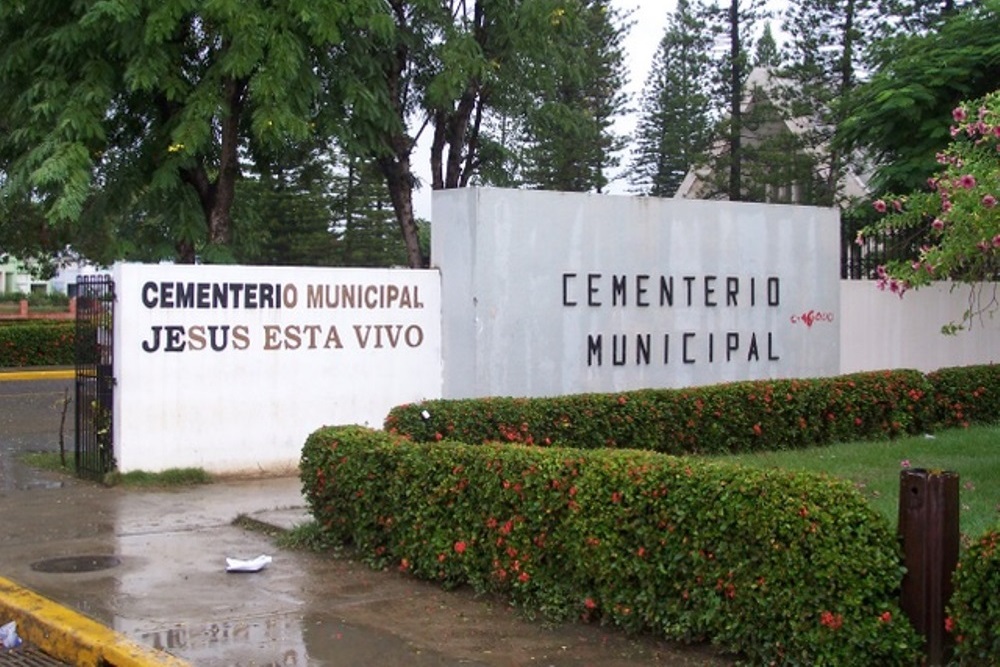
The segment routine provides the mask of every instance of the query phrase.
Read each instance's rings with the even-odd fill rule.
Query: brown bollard
[[[959,552],[959,476],[955,472],[913,469],[901,471],[900,478],[899,516],[898,530],[901,541],[906,572],[902,581],[901,606],[917,632],[924,637],[927,665],[946,665],[952,648],[952,639],[945,628],[946,608],[953,591],[952,577],[957,565]]]

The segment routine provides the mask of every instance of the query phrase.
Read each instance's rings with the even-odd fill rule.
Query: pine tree
[[[601,192],[609,181],[609,171],[617,165],[616,152],[623,147],[623,141],[612,133],[613,120],[623,112],[626,102],[623,90],[626,80],[623,45],[625,22],[619,11],[611,7],[610,0],[579,0],[569,8],[574,12],[558,16],[569,25],[556,46],[556,70],[547,83],[543,80],[534,102],[528,107],[523,126],[525,149],[522,158],[524,165],[524,181],[529,187],[552,190]]]
[[[865,35],[874,34],[877,21],[872,0],[802,0],[789,6],[783,25],[789,36],[789,64],[781,74],[789,81],[783,88],[783,97],[791,115],[802,120],[800,124],[809,130],[801,135],[806,151],[817,158],[817,166],[815,200],[806,203],[831,206],[839,202],[838,188],[849,165],[843,154],[834,146],[832,139],[835,131],[842,121],[852,92],[857,85],[867,42]]]
[[[710,137],[710,98],[708,91],[709,52],[712,41],[696,1],[694,6],[687,0],[679,0],[676,10],[670,15],[642,93],[640,115],[637,125],[630,183],[636,191],[642,194],[660,197],[673,196],[688,170],[703,159]]]
[[[758,67],[768,69],[778,69],[782,63],[781,53],[773,35],[770,22],[766,22],[762,33],[757,42],[753,61],[754,67]]]
[[[752,35],[765,15],[763,0],[729,0],[727,5],[710,7],[707,15],[721,46],[715,57],[716,71],[716,94],[724,103],[726,118],[719,128],[726,138],[726,149],[714,160],[714,173],[718,176],[726,172],[724,191],[729,200],[738,201],[744,198],[742,167],[743,163],[743,129],[742,106],[745,92],[744,85],[751,71]]]

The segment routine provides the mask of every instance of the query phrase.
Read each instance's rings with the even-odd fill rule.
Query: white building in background
[[[0,296],[14,294],[59,294],[74,296],[76,279],[82,275],[92,275],[100,273],[108,273],[106,269],[96,266],[68,250],[57,260],[58,268],[55,275],[50,279],[37,278],[31,271],[31,260],[21,260],[11,255],[0,255]]]
[[[805,140],[806,147],[801,151],[803,162],[812,166],[810,177],[816,182],[824,180],[829,176],[829,164],[825,163],[825,146],[808,147],[810,136],[818,130],[813,119],[803,116],[791,118],[785,111],[787,104],[782,98],[782,90],[793,86],[792,82],[775,76],[767,68],[753,69],[747,80],[741,109],[743,115],[742,142],[745,147],[752,148],[786,137],[795,140]],[[689,170],[673,197],[683,199],[727,199],[726,193],[715,190],[718,179],[712,164],[695,166]],[[771,181],[766,187],[765,203],[802,204],[806,197],[801,171],[784,177],[780,174],[769,174]],[[866,176],[856,172],[847,165],[838,185],[837,199],[842,203],[866,197],[868,193]],[[714,161],[725,157],[729,151],[729,143],[722,138],[713,143],[710,152]]]
[[[48,293],[52,290],[48,281],[39,279],[33,276],[26,263],[10,255],[0,255],[0,295],[42,293]]]

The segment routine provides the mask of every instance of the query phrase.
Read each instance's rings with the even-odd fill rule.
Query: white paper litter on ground
[[[226,572],[257,572],[263,569],[272,562],[272,557],[265,555],[262,555],[250,560],[231,558],[226,558],[227,565]]]
[[[0,641],[5,649],[13,649],[19,646],[22,642],[21,638],[17,635],[15,620],[0,626]]]

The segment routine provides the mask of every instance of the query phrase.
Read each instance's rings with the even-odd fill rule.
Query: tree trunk
[[[731,117],[730,140],[730,162],[728,194],[730,201],[738,201],[742,199],[741,185],[742,147],[741,143],[742,121],[741,106],[742,98],[741,71],[740,62],[741,48],[739,28],[739,0],[731,0],[729,11],[730,37],[731,46],[730,53],[730,107]]]
[[[206,237],[209,245],[228,246],[231,240],[232,223],[231,212],[235,197],[235,186],[240,173],[238,158],[239,128],[247,82],[243,80],[228,80],[225,85],[225,95],[226,113],[220,120],[221,138],[218,172],[214,183],[210,178],[203,158],[195,167],[181,171],[182,180],[192,186],[197,194],[206,223]],[[194,263],[196,256],[194,242],[189,239],[177,242],[178,261],[182,263]]]
[[[378,165],[386,180],[396,219],[402,234],[407,254],[409,268],[422,268],[426,266],[422,251],[419,244],[419,240],[412,202],[412,196],[414,180],[411,169],[409,153],[395,157],[384,157],[378,159]]]

